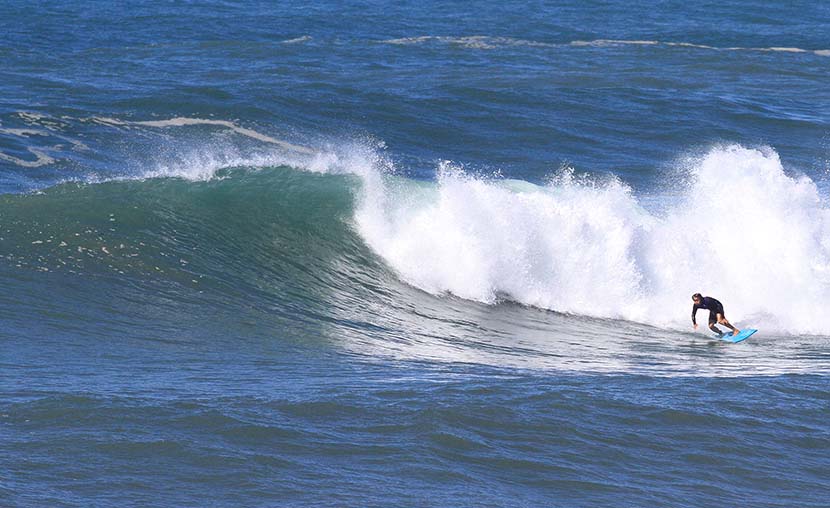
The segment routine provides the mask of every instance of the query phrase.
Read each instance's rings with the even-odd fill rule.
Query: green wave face
[[[111,273],[131,275],[159,272],[174,274],[206,275],[213,270],[228,274],[249,265],[251,269],[277,269],[281,259],[298,252],[319,257],[336,242],[349,244],[350,233],[346,225],[353,203],[351,189],[356,183],[348,177],[299,173],[286,167],[258,171],[236,170],[208,182],[194,182],[171,178],[109,182],[98,184],[65,184],[37,194],[3,196],[0,200],[0,215],[3,229],[2,248],[8,263],[35,270],[100,275]]]
[[[0,196],[0,275],[8,282],[5,299],[9,308],[25,308],[35,316],[48,314],[50,308],[87,315],[89,321],[100,321],[98,310],[117,320],[135,320],[174,327],[178,319],[198,321],[217,312],[256,313],[256,321],[282,315],[289,322],[303,321],[306,313],[326,314],[337,294],[359,299],[386,272],[351,229],[349,224],[359,183],[354,176],[316,174],[280,167],[225,171],[210,181],[198,182],[169,178],[84,184],[64,184],[36,194]],[[30,327],[35,320],[15,312],[7,317],[19,326]]]

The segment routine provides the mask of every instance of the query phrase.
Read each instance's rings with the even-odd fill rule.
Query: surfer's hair
[[[697,299],[701,299],[701,301],[703,297],[702,296],[700,293],[696,293],[692,295],[692,299],[694,300]]]

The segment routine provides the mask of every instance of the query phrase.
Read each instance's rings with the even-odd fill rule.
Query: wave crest
[[[662,214],[646,211],[627,186],[615,180],[599,184],[559,177],[543,187],[524,182],[475,178],[447,164],[441,166],[436,184],[396,180],[368,189],[355,215],[357,229],[370,247],[411,284],[432,294],[450,293],[463,298],[491,303],[503,298],[556,311],[630,320],[685,329],[688,325],[689,295],[698,291],[720,298],[736,322],[798,333],[828,333],[830,321],[822,307],[830,296],[830,210],[810,178],[788,176],[773,149],[751,149],[733,145],[713,148],[702,157],[689,160],[679,202],[673,193]]]

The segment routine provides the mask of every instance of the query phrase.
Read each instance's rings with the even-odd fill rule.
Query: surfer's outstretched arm
[[[697,311],[700,307],[696,302],[693,306],[691,316],[692,321],[694,329],[697,329],[698,326],[696,322],[696,313]]]

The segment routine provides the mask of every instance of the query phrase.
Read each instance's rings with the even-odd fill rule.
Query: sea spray
[[[432,186],[390,178],[382,185],[373,177],[355,214],[356,227],[369,246],[412,285],[434,294],[449,293],[463,298],[490,303],[505,299],[561,312],[630,320],[682,329],[689,326],[690,294],[699,291],[718,297],[726,304],[728,315],[739,324],[800,333],[828,333],[830,320],[821,309],[830,296],[830,211],[810,178],[787,175],[775,150],[718,145],[690,163],[689,186],[668,204],[663,215],[647,211],[628,187],[616,179],[594,184],[571,178],[556,178],[544,186],[471,176],[447,163],[441,165]]]
[[[787,175],[777,153],[770,148],[752,149],[732,145],[714,148],[702,157],[689,162],[694,180],[684,200],[673,209],[662,225],[661,236],[651,249],[650,264],[656,283],[655,294],[665,297],[677,287],[697,287],[722,299],[727,305],[727,315],[748,324],[801,333],[826,333],[830,328],[830,320],[823,309],[830,298],[830,210],[813,181],[804,175]],[[658,303],[669,303],[669,299],[659,298]]]
[[[406,187],[392,190],[384,202],[391,209],[388,213],[375,207],[381,200],[376,198],[357,212],[357,222],[368,243],[409,282],[431,293],[449,292],[461,297],[491,303],[503,297],[527,304],[569,312],[602,316],[619,314],[627,305],[637,306],[640,277],[629,253],[634,232],[642,215],[626,187],[618,183],[592,189],[584,187],[530,187],[520,191],[510,188],[510,183],[471,177],[445,164],[439,172],[437,184],[432,192],[410,193]],[[605,281],[601,286],[590,283],[597,280]]]

